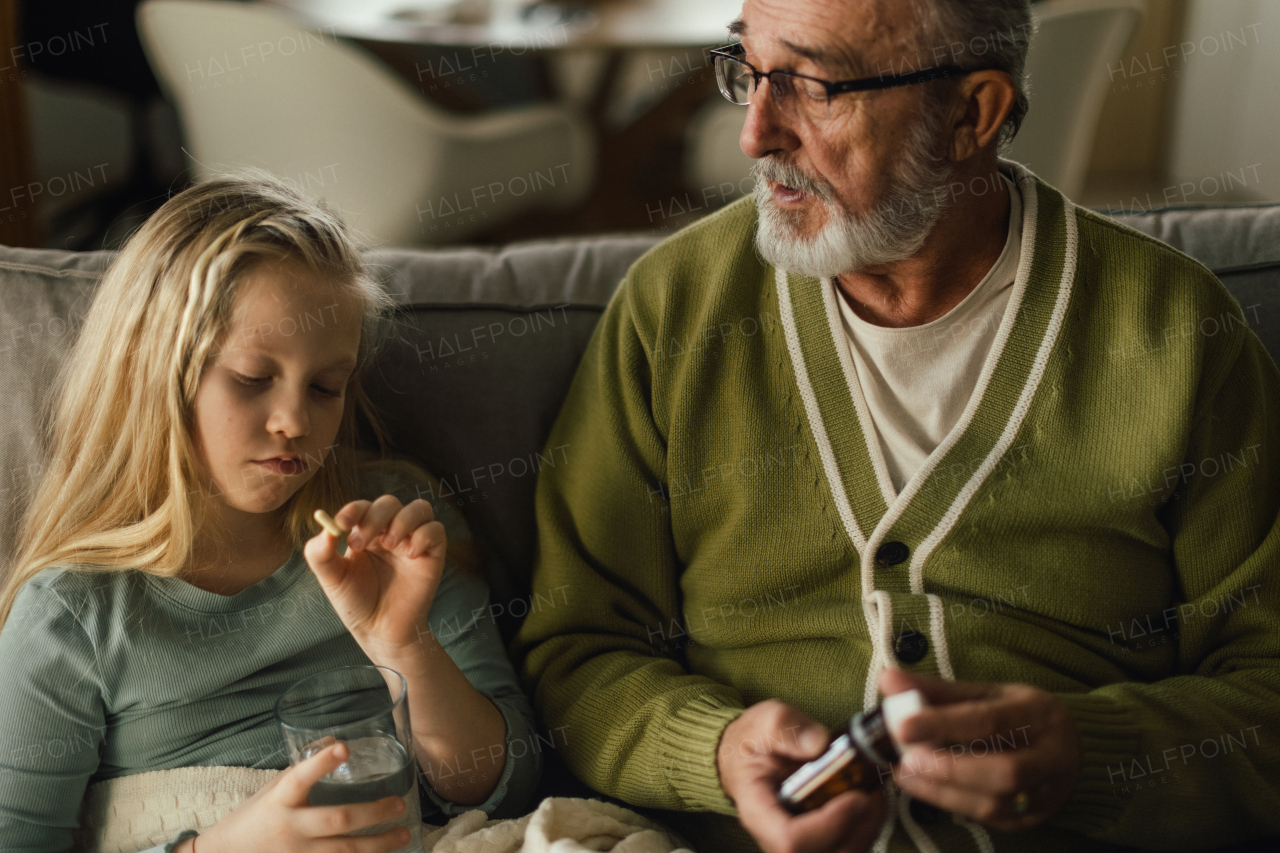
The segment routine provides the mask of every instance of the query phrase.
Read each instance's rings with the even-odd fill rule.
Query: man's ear
[[[990,69],[972,72],[961,80],[957,94],[958,103],[953,126],[952,156],[955,162],[963,162],[994,143],[1016,100],[1016,89],[1010,75],[1006,72]]]

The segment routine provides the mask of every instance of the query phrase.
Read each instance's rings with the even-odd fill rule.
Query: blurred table
[[[740,15],[743,0],[598,0],[588,3],[533,3],[528,0],[263,0],[296,12],[313,25],[346,37],[394,42],[456,46],[472,46],[488,44],[521,45],[538,50],[591,47],[604,48],[700,47],[728,42],[727,26]]]
[[[728,25],[740,15],[743,0],[597,0],[563,3],[532,3],[528,0],[257,0],[289,11],[304,25],[353,40],[379,57],[430,100],[455,112],[476,112],[548,98],[577,105],[597,129],[599,150],[596,184],[588,201],[572,211],[535,213],[481,236],[483,242],[501,243],[548,236],[626,231],[670,230],[684,221],[666,214],[689,198],[683,163],[684,131],[691,117],[707,100],[719,97],[707,48],[729,42]],[[629,98],[636,108],[617,111]]]

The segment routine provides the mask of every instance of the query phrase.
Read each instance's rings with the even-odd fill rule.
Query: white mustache
[[[825,201],[830,201],[833,197],[833,190],[829,184],[815,180],[792,164],[775,160],[773,157],[767,157],[756,161],[752,168],[752,173],[757,181],[773,181],[789,188],[812,194]]]

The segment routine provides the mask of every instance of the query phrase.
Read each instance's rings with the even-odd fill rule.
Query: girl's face
[[[298,263],[265,261],[246,275],[235,305],[230,331],[207,363],[199,383],[194,404],[194,442],[204,469],[200,491],[209,499],[241,512],[258,514],[277,510],[326,464],[333,464],[336,438],[344,408],[347,382],[356,364],[363,310],[356,300]]]

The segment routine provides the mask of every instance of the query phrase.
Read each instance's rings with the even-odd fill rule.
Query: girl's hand
[[[403,797],[392,796],[371,802],[333,806],[310,806],[307,800],[308,792],[314,783],[337,767],[348,755],[348,745],[339,742],[280,773],[239,806],[198,836],[199,853],[340,853],[388,853],[408,845],[410,838],[409,830],[401,827],[372,836],[342,837],[346,834],[397,818],[404,813],[406,805]],[[185,842],[176,849],[188,851],[192,843]]]
[[[373,661],[394,659],[420,647],[420,636],[444,569],[447,534],[427,501],[418,499],[403,507],[397,497],[387,494],[372,502],[364,500],[347,503],[333,518],[349,534],[346,555],[339,557],[336,537],[323,530],[305,544],[304,555],[328,599],[351,634]]]

